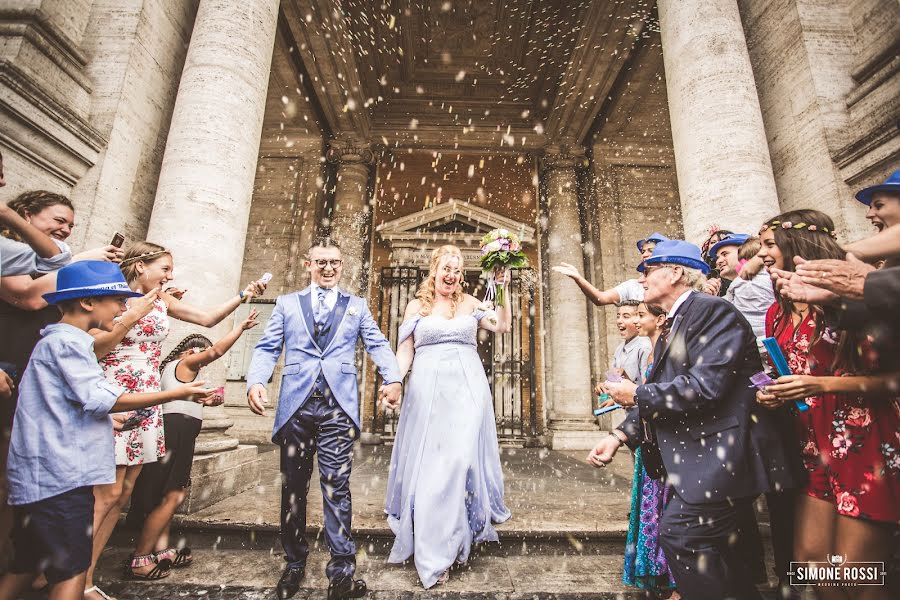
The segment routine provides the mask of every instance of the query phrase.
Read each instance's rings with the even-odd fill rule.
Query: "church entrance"
[[[522,444],[541,433],[536,401],[534,307],[534,272],[529,269],[514,271],[508,300],[512,303],[513,324],[510,333],[495,334],[479,329],[478,349],[492,392],[498,436],[503,443]],[[387,335],[396,351],[398,329],[407,305],[414,297],[419,284],[427,275],[428,269],[416,266],[391,266],[380,270],[377,312],[375,316],[382,331]],[[396,430],[397,417],[377,411],[377,385],[371,393],[372,432],[391,440]],[[478,270],[467,270],[465,277],[468,293],[480,298],[484,296],[484,283]]]

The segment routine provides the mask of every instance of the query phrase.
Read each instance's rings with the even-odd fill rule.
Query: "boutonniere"
[[[352,316],[354,316],[358,314],[358,309],[354,307],[350,307],[347,309],[347,313]]]

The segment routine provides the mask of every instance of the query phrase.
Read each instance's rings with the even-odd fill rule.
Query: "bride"
[[[491,392],[477,349],[477,328],[500,333],[510,331],[511,313],[509,303],[497,312],[485,310],[480,301],[462,291],[463,257],[458,247],[447,245],[433,251],[428,277],[420,286],[415,298],[407,307],[399,332],[397,357],[403,376],[412,367],[406,390],[392,454],[386,500],[386,514],[396,539],[387,562],[402,563],[413,554],[419,577],[425,589],[447,581],[451,565],[467,562],[472,544],[499,540],[492,524],[505,522],[511,515],[504,502],[503,481]],[[506,285],[505,273],[500,281]]]

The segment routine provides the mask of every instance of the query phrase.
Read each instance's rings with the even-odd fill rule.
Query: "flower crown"
[[[783,229],[807,229],[808,231],[825,233],[835,239],[837,239],[836,233],[823,226],[818,226],[814,224],[809,224],[802,222],[794,223],[790,221],[785,221],[773,220],[766,223],[761,227],[760,232],[779,227]]]
[[[168,250],[164,249],[157,251],[144,253],[137,256],[126,259],[120,262],[120,267],[135,262],[139,261],[143,261],[160,256],[164,254],[171,254]]]

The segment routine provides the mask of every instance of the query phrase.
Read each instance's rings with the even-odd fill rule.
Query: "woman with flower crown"
[[[893,535],[900,518],[900,406],[896,390],[896,374],[881,374],[879,357],[867,337],[856,331],[837,331],[827,326],[825,310],[815,305],[793,302],[776,292],[776,303],[771,306],[766,317],[766,335],[776,338],[792,373],[757,393],[757,401],[771,409],[800,400],[808,405],[808,410],[793,413],[803,462],[809,479],[796,503],[794,561],[823,561],[827,555],[840,554],[855,562],[889,560],[892,552]],[[816,210],[788,211],[764,223],[760,232],[761,249],[758,255],[770,270],[793,272],[797,256],[807,260],[844,258],[844,251],[835,240],[834,224],[828,216]]]
[[[511,330],[511,310],[508,302],[496,312],[463,291],[463,258],[459,248],[448,244],[433,251],[429,272],[406,311],[399,332],[397,359],[403,376],[411,369],[405,392],[391,461],[385,509],[395,540],[388,562],[401,564],[414,554],[418,575],[425,589],[447,581],[451,566],[467,562],[472,544],[499,540],[493,524],[502,523],[511,516],[504,502],[503,480],[490,387],[477,350],[477,329],[500,333]],[[507,286],[508,276],[501,269],[493,276],[496,286]]]

